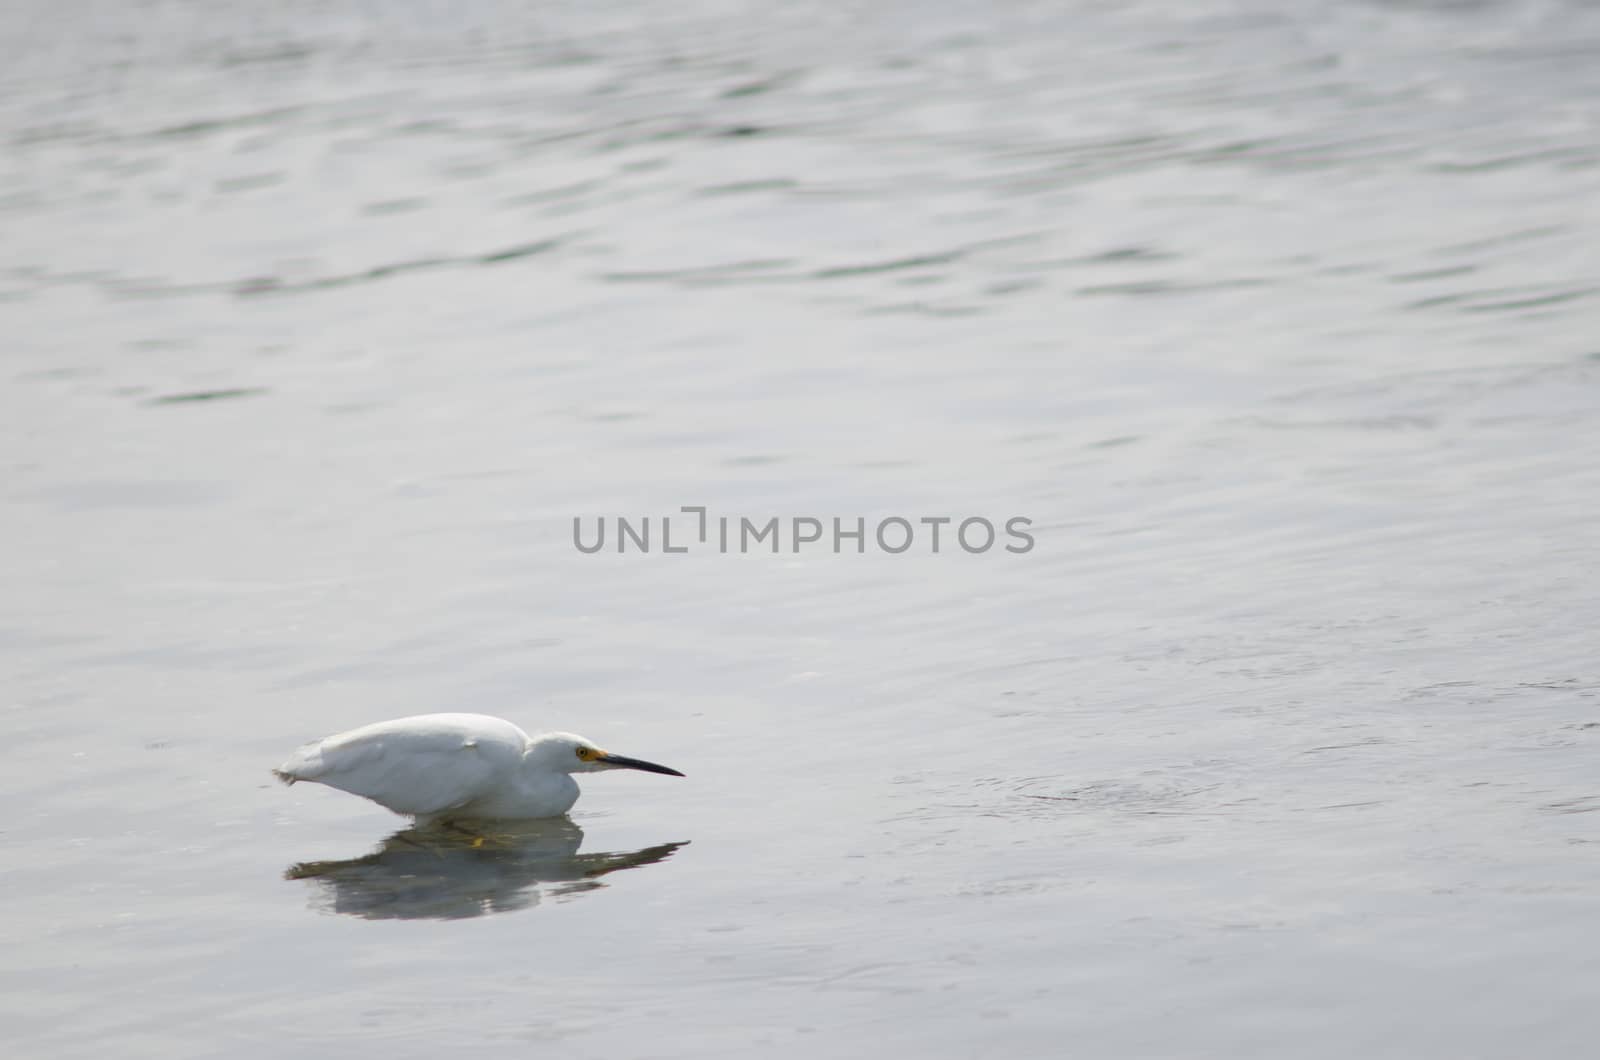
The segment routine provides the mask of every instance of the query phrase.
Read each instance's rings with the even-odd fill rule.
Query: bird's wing
[[[368,798],[398,813],[428,815],[460,808],[512,778],[521,761],[520,731],[513,733],[463,720],[467,716],[428,716],[382,723],[330,737],[302,747],[276,772],[284,779],[312,781]]]

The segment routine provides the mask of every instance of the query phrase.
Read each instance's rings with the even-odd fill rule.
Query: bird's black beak
[[[683,777],[681,772],[662,765],[634,758],[608,753],[598,756],[597,760],[603,763],[620,768],[628,768],[660,774]]]

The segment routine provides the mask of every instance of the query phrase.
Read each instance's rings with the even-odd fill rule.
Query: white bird
[[[569,812],[581,792],[572,774],[625,768],[683,777],[668,767],[603,751],[591,741],[571,733],[549,733],[532,738],[512,722],[482,714],[444,713],[407,717],[368,725],[303,745],[273,773],[286,784],[307,780],[365,797],[397,813],[414,816],[421,822],[448,818],[517,819],[557,817]]]

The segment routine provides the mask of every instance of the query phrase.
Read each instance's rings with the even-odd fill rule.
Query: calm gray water
[[[0,695],[6,751],[0,775],[0,1024],[15,1056],[1127,1057],[1428,1058],[1589,1055],[1600,1026],[1600,772],[1597,519],[1600,515],[1600,9],[1573,1],[846,4],[17,3],[0,6]],[[689,774],[589,777],[572,823],[519,826],[481,846],[420,832],[368,802],[266,773],[303,740],[385,717],[452,708],[569,730]],[[737,518],[1029,517],[1034,550],[854,552],[580,554],[571,520],[671,515],[687,504]]]

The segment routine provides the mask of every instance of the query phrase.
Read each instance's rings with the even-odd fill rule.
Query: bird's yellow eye
[[[579,759],[583,761],[588,761],[591,757],[593,753],[591,749],[581,746],[576,749],[576,754]]]

